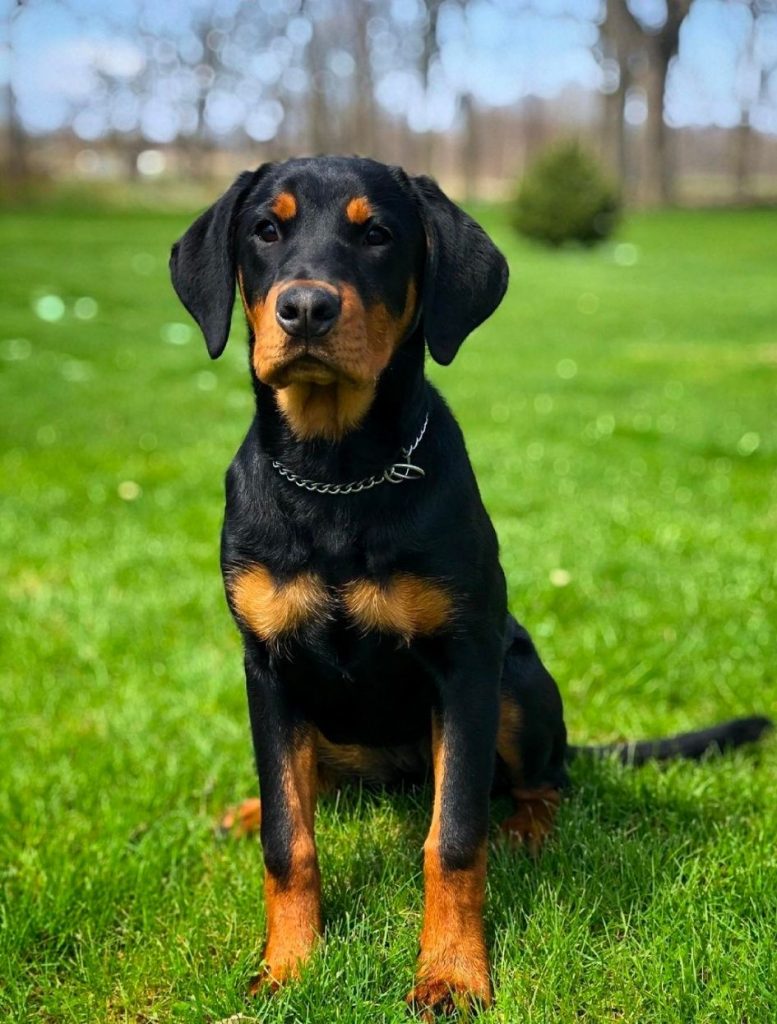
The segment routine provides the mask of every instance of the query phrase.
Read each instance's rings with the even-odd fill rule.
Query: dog
[[[270,164],[243,173],[173,246],[170,265],[174,289],[201,329],[213,359],[225,349],[237,288],[247,323],[256,415],[227,475],[221,562],[228,605],[242,634],[250,720],[259,778],[268,931],[263,971],[251,988],[274,987],[298,975],[323,933],[314,822],[317,790],[351,776],[381,784],[433,776],[433,815],[424,848],[425,904],[416,979],[407,1001],[427,1019],[462,1006],[488,1006],[493,999],[483,922],[490,796],[496,789],[511,793],[515,808],[502,829],[535,853],[548,833],[568,779],[567,764],[582,749],[634,763],[677,755],[691,757],[756,739],[770,725],[765,718],[742,719],[698,733],[621,747],[573,748],[568,744],[559,691],[524,628],[509,614],[496,534],[481,499],[460,428],[442,397],[424,376],[425,353],[447,366],[469,334],[496,310],[508,285],[508,263],[483,230],[429,179],[361,157],[315,157]]]

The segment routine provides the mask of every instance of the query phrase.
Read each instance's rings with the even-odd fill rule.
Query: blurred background
[[[621,181],[632,204],[746,202],[777,198],[777,0],[164,0],[3,0],[2,149],[7,190],[28,191],[30,183],[86,181],[95,185],[139,180],[154,186],[149,197],[171,182],[182,199],[181,184],[223,177],[260,161],[305,152],[358,152],[433,174],[458,198],[504,198],[528,163],[558,137],[576,136]]]

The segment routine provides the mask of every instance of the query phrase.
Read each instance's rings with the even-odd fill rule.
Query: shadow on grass
[[[738,827],[744,843],[748,832],[748,815],[758,811],[759,795],[732,796],[722,777],[735,760],[746,774],[758,751],[713,757],[697,766],[679,761],[666,766],[650,765],[636,770],[606,761],[575,764],[572,790],[562,804],[555,829],[540,857],[531,858],[523,848],[506,843],[499,830],[500,822],[512,812],[509,798],[492,799],[487,924],[491,941],[509,926],[523,930],[531,919],[533,903],[540,892],[576,913],[584,900],[591,927],[607,927],[614,922],[641,917],[663,888],[683,884],[698,857],[716,847],[723,830],[735,841]],[[408,891],[407,901],[418,910],[422,899],[422,848],[431,815],[432,787],[427,783],[403,788],[383,789],[354,785],[322,799],[322,868],[326,927],[338,932],[365,908],[365,903],[385,886]],[[327,841],[329,831],[338,840],[334,852]],[[391,842],[391,864],[387,863],[385,842]]]

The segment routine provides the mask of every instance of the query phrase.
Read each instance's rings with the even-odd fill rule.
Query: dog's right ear
[[[169,266],[173,285],[180,300],[202,330],[210,356],[214,359],[221,354],[228,340],[235,295],[235,278],[236,274],[233,224],[242,201],[268,165],[264,165],[255,171],[243,171],[217,202],[202,214],[172,247]]]

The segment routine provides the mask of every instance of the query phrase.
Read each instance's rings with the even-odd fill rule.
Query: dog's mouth
[[[275,367],[266,382],[276,389],[281,389],[295,383],[308,383],[320,385],[330,385],[336,382],[348,379],[342,370],[324,356],[312,354],[304,348],[298,353],[293,354],[280,365]]]

